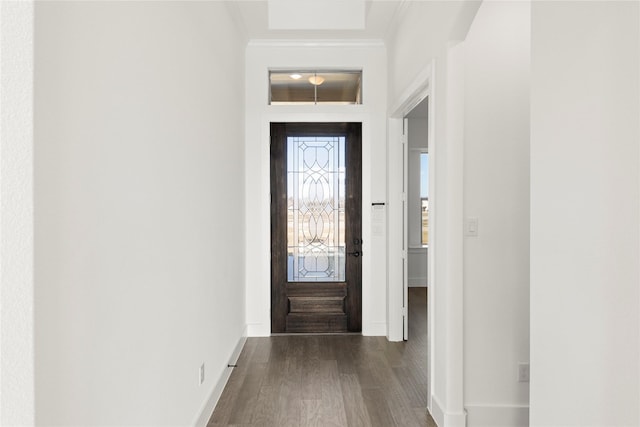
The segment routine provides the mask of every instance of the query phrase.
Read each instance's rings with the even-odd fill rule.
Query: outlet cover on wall
[[[523,382],[528,383],[530,379],[530,364],[528,363],[527,363],[522,362],[518,363],[518,382]]]
[[[205,365],[204,363],[200,366],[199,373],[199,382],[200,386],[204,381],[205,377]]]

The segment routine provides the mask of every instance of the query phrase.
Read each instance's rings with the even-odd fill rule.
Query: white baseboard
[[[387,336],[387,322],[371,322],[367,325],[363,325],[362,336]]]
[[[468,427],[525,427],[529,426],[529,406],[525,405],[499,405],[477,404],[464,405],[467,412],[467,423]]]
[[[435,395],[431,399],[432,406],[432,410],[431,415],[438,427],[465,427],[466,425],[467,416],[466,412],[456,413],[446,413],[441,403]]]
[[[269,337],[271,334],[271,328],[269,324],[259,323],[253,323],[247,325],[247,337]]]
[[[225,387],[234,368],[228,368],[223,371],[211,393],[194,424],[195,427],[206,427],[206,426]],[[242,350],[247,339],[247,326],[245,329],[236,346],[229,360],[229,364],[236,364]]]
[[[432,409],[431,411],[431,415],[438,427],[444,427],[444,412],[442,407],[440,403],[436,397],[432,395],[431,404]]]

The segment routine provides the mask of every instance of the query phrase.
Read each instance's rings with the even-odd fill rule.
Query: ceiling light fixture
[[[320,76],[315,75],[310,77],[309,77],[308,81],[312,84],[316,86],[318,86],[322,84],[325,80],[326,79]]]
[[[301,78],[303,76],[300,74],[294,73],[296,74],[291,74],[288,76],[292,79],[297,80]]]

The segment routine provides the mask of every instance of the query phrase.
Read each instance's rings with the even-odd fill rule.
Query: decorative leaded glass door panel
[[[272,304],[272,332],[356,332],[361,330],[361,123],[271,123],[271,172]]]

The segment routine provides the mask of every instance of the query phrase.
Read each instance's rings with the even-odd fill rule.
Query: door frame
[[[373,248],[379,246],[378,238],[373,238],[371,230],[371,211],[367,208],[372,202],[372,141],[376,140],[375,132],[379,126],[374,122],[375,114],[368,110],[346,106],[313,106],[309,108],[278,106],[269,108],[260,118],[260,143],[259,150],[255,155],[255,162],[250,166],[259,168],[260,180],[259,216],[256,220],[259,226],[260,256],[256,261],[255,270],[268,280],[260,281],[259,298],[260,305],[251,304],[251,298],[247,295],[247,310],[253,310],[261,320],[260,323],[247,322],[247,336],[271,336],[270,310],[271,302],[270,291],[271,258],[270,213],[270,123],[275,122],[295,123],[300,122],[357,122],[362,123],[362,251],[366,254],[362,259],[362,336],[385,336],[387,323],[378,321],[377,315],[380,311],[375,309],[374,303],[380,290],[380,275],[374,277],[372,270],[374,265],[378,265],[385,255],[374,257]],[[255,244],[255,239],[246,235],[247,245]],[[248,206],[256,200],[252,198],[247,198],[245,202]],[[383,276],[386,279],[386,261]],[[382,286],[386,287],[386,280]]]
[[[406,116],[423,100],[428,99],[428,137],[430,148],[430,158],[432,162],[429,169],[430,219],[430,248],[427,261],[428,289],[427,319],[429,340],[427,368],[430,387],[427,391],[427,408],[433,416],[433,400],[435,384],[433,378],[435,371],[434,345],[436,344],[435,335],[435,298],[436,294],[434,278],[436,270],[434,260],[437,246],[434,238],[437,221],[434,214],[437,198],[435,191],[435,155],[436,149],[434,127],[434,99],[432,87],[434,83],[434,65],[432,61],[420,74],[405,91],[392,111],[389,118],[388,159],[388,191],[389,209],[388,242],[389,240],[388,263],[389,278],[388,283],[388,305],[389,341],[401,341],[405,339],[405,326],[408,322],[408,274],[407,270],[408,250],[408,232],[406,212],[403,207],[407,199],[406,191],[407,155],[408,142],[406,132]]]
[[[387,338],[391,341],[402,341],[404,337],[405,314],[408,310],[406,297],[408,284],[406,265],[408,254],[408,230],[406,226],[406,214],[403,210],[403,189],[406,184],[406,173],[405,168],[407,153],[405,129],[405,116],[422,101],[428,97],[428,138],[430,142],[434,141],[434,99],[431,88],[434,79],[433,64],[429,64],[420,74],[402,95],[398,104],[391,111],[388,128],[389,129],[387,155],[388,163],[388,198],[389,202],[388,215],[389,220],[388,233],[389,250],[388,269],[389,273],[388,292],[388,322],[389,326]],[[433,299],[429,288],[428,312],[429,334],[433,341]],[[436,251],[428,251],[427,271],[430,283],[434,283],[433,255]],[[434,203],[435,197],[435,168],[430,167],[430,206]],[[435,227],[433,216],[429,220],[432,225],[430,232],[431,236]],[[431,350],[434,342],[430,342]],[[435,158],[431,153],[430,158]]]
[[[0,117],[4,126],[0,130],[2,151],[0,173],[2,208],[0,215],[2,226],[2,238],[0,242],[0,263],[3,269],[1,278],[0,309],[2,313],[2,333],[0,337],[0,347],[3,351],[0,360],[0,373],[3,389],[13,391],[3,395],[3,403],[7,405],[2,419],[12,423],[31,425],[35,424],[35,377],[34,294],[35,290],[34,273],[34,184],[33,180],[34,162],[34,48],[34,0],[25,0],[18,2],[3,2],[0,24],[3,39],[0,72],[0,79],[3,88],[1,100]]]
[[[402,340],[403,309],[402,256],[401,250],[403,237],[401,194],[403,173],[401,151],[396,148],[402,142],[402,122],[405,115],[428,95],[429,101],[429,128],[428,132],[430,160],[429,176],[430,214],[430,241],[428,255],[428,331],[429,335],[428,364],[429,380],[428,409],[439,426],[463,426],[467,422],[464,408],[463,329],[463,140],[462,127],[464,115],[464,43],[450,44],[444,54],[431,61],[401,95],[390,110],[388,148],[389,226],[388,230],[389,252],[389,289],[389,340]]]
[[[289,135],[313,136],[344,135],[346,139],[345,152],[346,181],[345,196],[346,229],[345,242],[345,280],[338,282],[310,282],[324,287],[326,292],[340,292],[332,286],[344,282],[346,324],[347,332],[362,332],[362,258],[356,254],[355,258],[346,256],[352,251],[363,252],[361,243],[353,243],[354,238],[362,240],[362,122],[270,122],[270,188],[272,193],[271,204],[271,330],[280,333],[289,333],[288,306],[294,301],[287,302],[287,293],[279,290],[284,285],[299,293],[301,282],[288,282],[286,270],[286,226],[287,156],[286,141]],[[285,198],[281,198],[282,193],[273,194],[274,190],[284,190]],[[278,242],[277,249],[274,249],[274,237]]]

